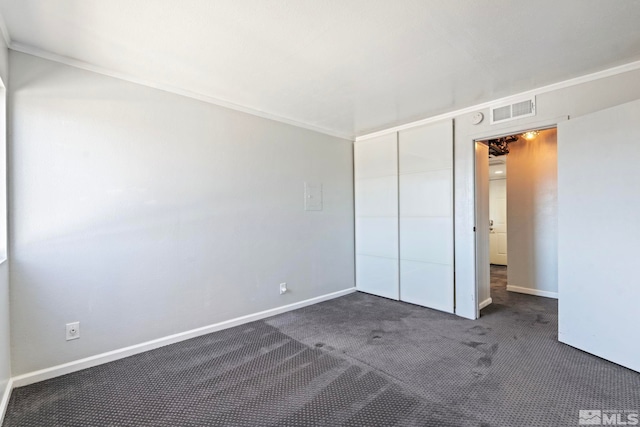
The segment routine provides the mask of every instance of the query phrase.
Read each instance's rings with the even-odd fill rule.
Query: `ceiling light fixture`
[[[503,174],[504,172],[500,170],[496,171],[495,170],[495,174]]]
[[[527,140],[532,140],[536,138],[538,136],[539,132],[537,131],[529,131],[522,134],[523,138],[524,138]]]

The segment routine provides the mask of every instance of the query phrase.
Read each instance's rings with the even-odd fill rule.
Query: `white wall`
[[[25,55],[11,51],[10,121],[11,203],[11,287],[14,374],[20,374],[345,289],[354,287],[353,162],[351,142]],[[324,210],[306,213],[303,208],[304,181],[323,184]],[[81,339],[65,342],[64,323],[81,321]],[[278,292],[279,282],[288,282],[290,292],[282,296]]]
[[[4,410],[2,403],[4,399],[9,397],[5,395],[6,386],[11,375],[10,340],[10,318],[9,295],[9,286],[8,263],[4,259],[6,255],[4,240],[6,233],[6,229],[4,224],[0,224],[0,423],[1,423]],[[0,78],[5,86],[8,82],[8,50],[3,38],[0,36]],[[2,103],[0,106],[0,113],[3,117],[0,120],[0,133],[6,134],[5,125],[6,111],[4,103],[5,99],[3,87],[0,99]],[[6,202],[3,188],[0,192],[0,222],[6,222],[5,210]],[[0,179],[0,186],[6,186],[5,177],[5,167],[1,164],[0,172],[3,176]],[[5,152],[0,153],[0,163],[4,163]]]
[[[528,141],[522,138],[510,144],[510,152],[507,157],[507,165],[509,172],[509,179],[507,185],[507,222],[510,228],[507,237],[509,261],[507,290],[557,298],[558,268],[557,231],[557,133],[555,129],[542,130],[535,139]]]
[[[538,115],[496,125],[489,125],[489,109],[481,109],[486,119],[479,125],[472,125],[473,112],[460,115],[455,118],[455,146],[454,150],[455,184],[455,219],[456,313],[464,317],[474,318],[476,314],[475,255],[475,238],[473,229],[475,225],[474,188],[474,140],[487,138],[493,136],[511,134],[531,128],[546,126],[566,120],[568,116],[575,117],[640,98],[640,70],[635,70],[536,95]]]

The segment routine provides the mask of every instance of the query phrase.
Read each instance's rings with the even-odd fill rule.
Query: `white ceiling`
[[[19,50],[39,49],[166,87],[172,87],[347,136],[360,135],[517,93],[640,59],[640,0],[448,0],[0,0],[0,8],[14,47]]]

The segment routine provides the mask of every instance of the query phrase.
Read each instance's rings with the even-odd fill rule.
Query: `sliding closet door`
[[[399,155],[400,277],[400,300],[452,313],[454,312],[453,246],[453,123],[449,120],[399,132]]]
[[[372,139],[356,142],[354,148],[356,239],[356,288],[360,291],[398,300],[399,296],[398,247],[398,178],[397,135],[395,133]]]

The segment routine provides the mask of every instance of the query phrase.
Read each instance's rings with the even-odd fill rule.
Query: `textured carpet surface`
[[[557,342],[557,304],[556,300],[506,292],[506,268],[492,267],[492,305],[483,310],[481,319],[473,321],[416,306],[358,293],[260,321],[200,337],[100,366],[13,390],[3,426],[393,426],[577,426],[579,409],[640,410],[640,375]]]

